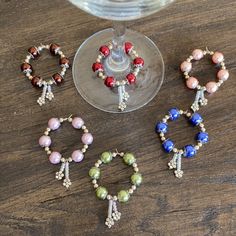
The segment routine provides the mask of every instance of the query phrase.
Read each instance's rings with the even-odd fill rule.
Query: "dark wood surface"
[[[110,22],[98,19],[79,10],[66,1],[58,0],[50,1],[0,0],[0,53],[1,89],[1,113],[0,128],[1,132],[0,161],[0,235],[41,235],[71,235],[170,236],[198,236],[209,235],[231,236],[236,235],[236,103],[235,95],[236,79],[236,2],[232,0],[190,0],[178,1],[162,11],[147,18],[129,23],[129,27],[150,37],[159,47],[163,55],[166,67],[165,79],[161,90],[155,99],[140,110],[127,114],[108,114],[91,107],[79,95],[73,84],[71,70],[67,73],[65,85],[55,89],[55,101],[41,108],[35,102],[40,92],[35,90],[20,72],[19,67],[29,46],[53,42],[61,44],[64,52],[72,60],[79,45],[93,33],[110,26]],[[167,163],[171,155],[164,153],[160,146],[160,142],[154,131],[155,122],[162,118],[168,109],[175,106],[187,109],[194,97],[194,92],[186,89],[178,68],[182,60],[186,58],[194,48],[205,48],[206,45],[213,50],[220,50],[225,54],[226,64],[230,72],[230,78],[217,93],[209,97],[209,105],[200,110],[205,119],[205,125],[210,135],[210,142],[201,149],[195,159],[183,161],[184,178],[180,180],[175,178],[172,172],[167,169]],[[135,153],[144,179],[143,184],[127,203],[118,207],[122,213],[122,219],[110,230],[103,226],[107,211],[107,201],[99,201],[96,197],[88,176],[88,171],[102,151],[116,149]],[[38,145],[38,139],[44,130],[49,118],[65,116],[71,113],[81,115],[94,136],[94,142],[82,163],[72,165],[71,170],[72,188],[67,192],[53,177],[59,166],[50,165],[43,150]],[[114,191],[128,186],[130,171],[116,159],[104,172],[102,179],[105,186]],[[56,147],[68,156],[80,141],[80,134],[68,126],[52,136]],[[179,146],[192,141],[196,130],[189,127],[183,119],[172,125],[170,134]],[[49,56],[45,56],[34,65],[36,70],[43,76],[48,76],[57,71],[57,61]],[[206,80],[214,78],[216,70],[205,59],[194,68],[196,75]]]

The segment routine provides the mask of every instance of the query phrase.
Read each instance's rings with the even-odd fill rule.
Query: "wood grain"
[[[0,0],[0,26],[1,113],[0,128],[1,132],[0,161],[0,235],[22,235],[73,235],[162,236],[210,236],[214,235],[225,236],[236,236],[236,101],[235,97],[236,77],[236,2],[232,0],[189,0],[177,1],[164,10],[147,18],[129,23],[129,27],[150,37],[159,47],[164,57],[166,71],[164,83],[157,97],[145,107],[129,114],[107,114],[88,105],[78,94],[73,84],[71,70],[67,74],[65,84],[55,90],[55,101],[42,108],[34,104],[40,92],[35,91],[29,82],[25,80],[19,68],[29,46],[53,42],[61,44],[64,52],[72,60],[79,45],[88,37],[99,30],[110,27],[110,22],[98,19],[79,10],[66,1],[58,0],[50,1]],[[178,68],[181,61],[187,57],[194,48],[203,48],[208,45],[212,50],[220,50],[225,54],[226,64],[230,71],[230,78],[217,93],[209,97],[209,105],[201,110],[210,138],[210,143],[200,150],[197,157],[191,161],[185,160],[183,164],[185,175],[182,180],[176,179],[171,171],[167,170],[167,163],[170,157],[160,148],[160,143],[154,131],[155,122],[162,118],[169,108],[175,106],[186,109],[194,97],[194,93],[186,89]],[[122,217],[119,223],[109,231],[104,225],[108,202],[97,200],[88,176],[88,171],[102,151],[116,149],[135,152],[144,180],[143,185],[133,196],[127,205],[120,206]],[[37,143],[50,117],[61,117],[72,113],[81,115],[94,135],[94,143],[81,164],[72,166],[71,170],[72,188],[66,192],[61,184],[54,179],[54,174],[58,167],[50,165],[44,153]],[[130,172],[116,160],[104,173],[102,180],[107,187],[115,191],[120,187],[128,186],[128,176]],[[68,127],[53,136],[57,148],[68,154],[74,149],[79,141],[78,134]],[[194,131],[187,127],[184,121],[179,121],[179,125],[172,125],[170,135],[181,146],[193,139]],[[48,76],[57,71],[56,61],[45,55],[34,67],[43,76]],[[216,71],[204,60],[195,69],[196,75],[207,80],[213,78]]]

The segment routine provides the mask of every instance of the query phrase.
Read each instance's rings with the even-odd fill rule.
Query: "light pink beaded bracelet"
[[[217,52],[209,51],[207,47],[206,50],[196,49],[191,53],[193,54],[189,56],[180,66],[181,71],[184,73],[184,76],[186,80],[186,84],[188,88],[197,90],[196,96],[191,108],[194,112],[198,110],[199,110],[199,106],[202,106],[207,105],[207,100],[204,96],[204,92],[206,91],[211,94],[217,91],[218,89],[223,83],[225,81],[229,78],[229,73],[225,66],[224,60],[224,56],[221,52]],[[206,84],[205,86],[201,86],[199,83],[198,79],[188,74],[191,72],[192,68],[192,62],[193,60],[197,61],[202,59],[207,54],[212,56],[212,62],[218,66],[219,70],[217,74],[218,82],[211,81]]]
[[[39,141],[39,145],[44,148],[44,149],[49,156],[49,161],[53,164],[57,164],[61,163],[61,165],[60,169],[56,174],[56,179],[61,180],[64,176],[63,184],[67,189],[71,184],[71,182],[69,176],[69,163],[73,161],[76,162],[80,162],[84,159],[84,154],[88,148],[89,145],[92,144],[93,140],[93,136],[92,135],[88,130],[84,123],[84,121],[79,117],[74,117],[73,119],[71,114],[68,118],[51,118],[48,122],[48,126],[45,131],[43,136],[40,137]],[[52,151],[50,148],[52,141],[49,135],[51,131],[57,130],[61,125],[64,121],[66,121],[71,122],[73,127],[76,129],[82,129],[84,133],[82,136],[81,140],[83,144],[83,148],[80,150],[76,150],[72,153],[71,157],[65,158],[61,155],[61,153],[56,151]]]

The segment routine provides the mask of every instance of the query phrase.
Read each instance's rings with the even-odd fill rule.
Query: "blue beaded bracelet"
[[[195,112],[196,113],[192,113],[187,111],[183,111],[176,108],[173,108],[168,111],[168,115],[165,116],[162,120],[162,121],[157,123],[156,126],[156,131],[159,135],[161,139],[163,149],[168,153],[174,152],[174,155],[172,159],[168,164],[168,165],[170,169],[176,169],[174,172],[176,177],[181,178],[183,174],[183,172],[181,169],[181,162],[182,156],[186,158],[191,158],[195,156],[197,152],[197,151],[202,145],[203,144],[208,142],[209,138],[205,128],[204,127],[203,120],[200,114]],[[198,144],[194,145],[190,144],[186,145],[181,149],[176,148],[174,143],[171,139],[167,138],[165,138],[165,133],[169,132],[168,131],[168,125],[167,121],[169,120],[173,121],[177,120],[180,116],[180,115],[184,115],[189,121],[193,126],[197,126],[200,128],[200,132],[197,133],[195,138]]]

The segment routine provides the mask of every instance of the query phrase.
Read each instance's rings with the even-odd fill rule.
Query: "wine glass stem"
[[[112,40],[113,48],[110,55],[107,59],[105,65],[106,65],[106,69],[109,74],[112,74],[119,78],[119,77],[123,77],[124,73],[126,73],[130,68],[130,63],[129,59],[124,50],[125,35],[126,27],[125,22],[115,21],[113,23],[113,38]]]
[[[124,38],[126,29],[125,22],[120,22],[114,21],[113,24],[113,39],[112,41],[113,45],[112,56],[113,54],[113,59],[118,62],[122,62],[124,57],[124,52],[123,48],[124,42]]]

